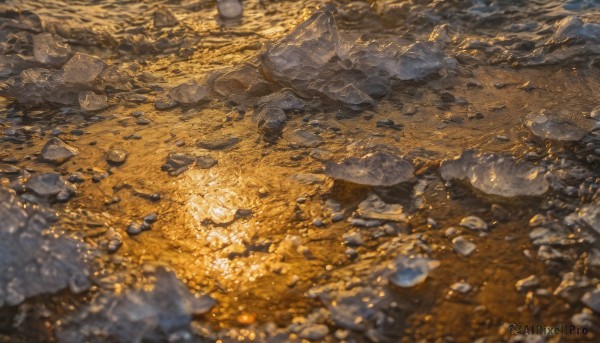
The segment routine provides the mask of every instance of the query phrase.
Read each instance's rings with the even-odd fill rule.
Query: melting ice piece
[[[395,262],[395,271],[390,275],[389,280],[396,286],[408,288],[424,282],[428,276],[430,271],[438,266],[439,266],[439,261],[429,259],[428,257],[418,256],[400,256]]]
[[[365,218],[385,220],[402,221],[404,222],[407,221],[407,217],[403,210],[403,206],[398,204],[387,204],[376,195],[372,193],[369,197],[359,204],[357,211],[360,216]]]
[[[194,104],[199,102],[204,99],[208,95],[208,91],[206,87],[202,85],[198,84],[198,81],[192,80],[181,84],[171,89],[169,92],[170,97],[174,100],[182,104]]]
[[[190,326],[191,316],[207,313],[217,302],[209,296],[196,297],[190,293],[187,287],[171,272],[159,267],[151,276],[155,279],[154,283],[140,289],[129,290],[119,295],[111,291],[102,292],[92,303],[64,321],[63,325],[58,328],[57,335],[60,342],[69,343],[97,341],[110,342],[163,342],[170,341],[175,337],[191,337]]]
[[[476,249],[476,245],[473,243],[467,240],[462,236],[457,236],[459,237],[455,237],[452,241],[453,245],[453,250],[458,253],[464,256],[468,256],[469,255]]]
[[[466,179],[470,182],[472,186],[487,194],[497,195],[505,197],[526,196],[538,196],[543,194],[547,191],[549,186],[544,176],[546,171],[542,168],[526,162],[520,163],[516,162],[512,157],[494,154],[478,154],[470,150],[463,152],[459,158],[452,160],[444,161],[441,165],[439,170],[442,178],[446,181],[454,179],[460,180]]]
[[[318,12],[298,26],[294,31],[271,47],[261,56],[264,70],[274,78],[281,81],[292,83],[302,89],[308,88],[308,82],[316,77],[324,66],[338,53],[339,43],[339,37],[332,12]]]
[[[36,295],[54,293],[67,288],[76,293],[81,292],[91,286],[88,280],[89,270],[84,260],[83,254],[86,249],[83,243],[49,230],[50,226],[47,221],[42,209],[26,206],[21,203],[14,192],[0,187],[0,244],[0,308],[6,305],[14,306],[19,304],[28,298]]]
[[[62,38],[51,33],[43,33],[33,36],[33,53],[35,60],[43,64],[54,66],[62,66],[68,59],[71,53],[71,49],[68,45],[63,43]]]
[[[235,19],[241,17],[243,12],[243,7],[242,3],[238,0],[217,0],[217,9],[220,16],[224,19]]]
[[[600,233],[600,205],[596,204],[588,204],[580,209],[578,213],[580,218],[587,224],[597,232]]]
[[[107,96],[104,94],[97,94],[91,91],[84,91],[79,93],[78,98],[81,109],[87,111],[96,111],[104,109],[109,106]]]
[[[540,113],[539,115],[531,114],[527,116],[526,126],[538,137],[560,141],[578,141],[584,137],[588,132],[576,124],[568,120],[548,115],[544,113]]]
[[[87,84],[95,80],[100,74],[106,66],[106,64],[101,58],[81,53],[77,53],[63,66],[64,76],[64,81],[66,82],[78,84]]]
[[[380,152],[369,154],[361,158],[349,158],[338,164],[329,161],[325,163],[325,174],[331,178],[343,180],[358,184],[374,186],[391,186],[414,179],[414,167],[411,162],[389,154]]]

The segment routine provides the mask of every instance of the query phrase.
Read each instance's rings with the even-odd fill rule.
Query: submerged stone
[[[59,164],[63,163],[70,159],[78,154],[78,150],[58,138],[54,137],[46,142],[41,151],[40,157],[42,161],[47,162]]]
[[[342,180],[358,184],[374,186],[392,186],[402,182],[411,181],[414,177],[414,166],[408,161],[387,153],[372,153],[359,158],[349,158],[339,163],[325,162],[325,174],[334,179]]]
[[[472,151],[465,151],[457,159],[444,161],[440,167],[440,174],[445,181],[449,181],[454,179],[461,180],[465,179],[469,181],[472,186],[487,194],[503,196],[504,197],[527,196],[538,196],[547,192],[549,185],[545,178],[545,170],[528,162],[516,162],[512,157],[508,156],[493,154],[479,154]]]
[[[106,158],[107,162],[114,164],[121,164],[125,162],[128,156],[128,155],[127,151],[120,149],[112,149],[107,152]]]
[[[196,144],[197,147],[209,150],[222,150],[230,148],[238,144],[242,140],[235,136],[227,136],[219,138],[212,140],[208,140],[198,141]]]
[[[159,268],[148,277],[147,285],[138,289],[130,289],[118,294],[110,290],[103,291],[87,306],[80,309],[74,314],[68,317],[57,330],[57,336],[60,342],[67,343],[104,341],[117,342],[162,342],[169,341],[174,337],[192,337],[190,325],[192,316],[206,313],[217,304],[215,300],[209,296],[197,297],[190,293],[186,285],[177,278],[174,273],[163,268]]]

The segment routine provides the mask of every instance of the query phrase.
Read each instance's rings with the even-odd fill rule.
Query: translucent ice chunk
[[[33,54],[35,59],[40,63],[55,66],[60,66],[66,62],[69,58],[71,53],[71,49],[67,44],[63,43],[62,38],[51,33],[42,33],[37,35],[33,36]]]
[[[82,243],[64,236],[59,232],[51,231],[42,209],[30,206],[24,206],[18,199],[13,191],[0,187],[0,244],[0,308],[4,305],[17,305],[26,299],[37,295],[57,292],[63,289],[69,288],[76,293],[87,289],[90,285],[88,280],[89,270],[83,258],[85,247]]]
[[[556,116],[540,113],[539,115],[533,114],[528,115],[526,123],[527,127],[537,136],[544,138],[560,141],[577,141],[581,139],[586,135],[587,131],[570,121]]]
[[[57,333],[60,342],[67,343],[97,341],[99,337],[105,342],[161,342],[170,341],[172,337],[191,336],[190,323],[192,316],[206,313],[216,304],[215,300],[209,296],[197,297],[191,294],[186,286],[172,272],[160,268],[150,275],[155,281],[150,283],[139,289],[128,290],[119,295],[111,291],[102,292],[92,303],[64,321]]]
[[[390,186],[413,179],[414,167],[411,162],[405,160],[387,153],[372,153],[360,158],[349,158],[340,163],[326,162],[325,174],[330,177],[359,184],[375,186]]]
[[[440,167],[440,173],[443,179],[447,181],[455,179],[460,180],[465,179],[469,181],[472,186],[487,194],[498,195],[506,197],[525,196],[538,196],[544,194],[548,189],[549,185],[545,178],[545,170],[542,168],[529,163],[524,162],[520,163],[515,161],[512,157],[494,154],[478,154],[473,151],[464,151],[458,159],[444,161]]]
[[[397,286],[406,288],[415,286],[425,281],[428,276],[430,271],[438,266],[440,262],[421,256],[400,256],[395,262],[395,271],[390,276],[389,281]]]

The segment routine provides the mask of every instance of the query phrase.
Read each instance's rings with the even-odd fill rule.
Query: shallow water
[[[48,288],[18,304],[2,307],[0,341],[75,341],[74,331],[92,341],[227,341],[456,341],[596,341],[599,305],[594,306],[600,261],[597,239],[598,218],[587,214],[598,202],[600,144],[594,112],[599,102],[600,6],[597,1],[375,1],[369,2],[245,1],[241,19],[222,20],[213,1],[10,1],[0,4],[0,24],[2,92],[0,118],[2,163],[20,168],[16,172],[2,164],[2,189],[12,188],[27,207],[35,206],[56,212],[55,233],[84,241],[92,286],[81,294]],[[62,69],[33,61],[32,36],[45,31],[60,35],[72,51],[101,57],[107,65],[126,68],[126,83],[106,81],[70,85],[51,83],[30,93],[17,85],[24,80],[21,70],[43,67],[59,74]],[[27,186],[29,177],[52,171],[75,184],[76,194],[44,196]],[[78,154],[58,165],[40,160],[41,147],[54,135],[76,149]],[[509,325],[574,326],[587,332],[554,336],[518,335]],[[459,174],[444,180],[439,166],[469,150],[495,156],[457,168]],[[73,96],[84,89],[106,95],[109,103],[94,111],[83,111]],[[416,284],[397,282],[404,259],[423,258],[436,266],[411,270]],[[162,5],[177,18],[172,26],[156,27],[153,15]],[[169,91],[174,87],[192,80],[195,102]],[[283,86],[292,94],[293,102],[271,102],[263,96],[280,94]],[[452,240],[460,236],[476,245],[474,252],[461,251]],[[127,152],[126,161],[107,162],[107,154],[116,148]],[[202,304],[195,303],[178,281],[157,266],[168,267]],[[332,34],[322,39],[320,18],[330,20]],[[413,43],[425,41],[426,50],[400,54]],[[472,286],[465,294],[450,288],[459,281]],[[308,19],[316,33],[293,29]],[[264,108],[283,112],[283,121],[273,120]],[[538,282],[524,287],[520,281],[534,274]],[[390,66],[401,60],[398,75],[389,74]],[[527,122],[543,114],[554,122]],[[514,190],[529,180],[542,185]],[[388,164],[368,156],[392,156]],[[469,216],[479,217],[468,225],[460,221]],[[346,94],[339,84],[359,89]],[[153,212],[157,221],[142,220]],[[383,75],[374,86],[372,75]],[[284,60],[272,56],[282,51]],[[13,270],[1,263],[0,270]]]

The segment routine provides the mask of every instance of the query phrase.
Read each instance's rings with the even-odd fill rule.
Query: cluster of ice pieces
[[[145,342],[187,341],[191,339],[190,323],[193,315],[200,315],[207,312],[216,305],[216,301],[208,295],[197,297],[191,294],[186,285],[179,280],[174,273],[163,268],[158,268],[150,277],[155,281],[139,289],[130,289],[120,294],[116,294],[111,291],[104,291],[88,305],[66,320],[62,326],[58,328],[57,336],[60,342],[64,343],[87,342]]]
[[[71,48],[65,43],[61,37],[50,33],[41,33],[33,37],[33,49],[34,59],[48,68],[33,67],[24,69],[17,75],[5,81],[0,87],[0,94],[17,99],[23,105],[31,107],[47,103],[52,103],[60,105],[79,105],[83,110],[92,111],[104,109],[109,105],[107,97],[102,91],[108,86],[118,90],[130,90],[132,86],[130,82],[131,76],[127,69],[108,65],[101,58],[83,53],[72,54]]]
[[[440,174],[445,181],[466,179],[474,187],[487,194],[506,197],[527,196],[538,196],[543,194],[548,190],[549,185],[545,177],[545,169],[527,162],[517,162],[510,156],[479,153],[470,150],[462,153],[461,156],[453,160],[444,161],[440,167]]]
[[[12,306],[20,304],[28,298],[42,294],[54,293],[67,288],[76,293],[86,290],[90,285],[88,280],[89,270],[82,256],[85,246],[80,242],[53,231],[44,212],[31,206],[24,206],[13,191],[0,188],[0,307],[7,305]]]
[[[317,96],[353,107],[374,103],[374,99],[387,95],[393,80],[419,80],[436,73],[446,66],[447,61],[440,46],[434,42],[419,42],[407,46],[395,41],[361,41],[353,42],[343,39],[338,32],[333,13],[326,11],[316,13],[300,25],[290,34],[271,46],[260,56],[263,73],[269,78],[284,86],[292,88],[300,95],[306,97]]]
[[[329,162],[325,162],[325,174],[334,179],[342,180],[362,185],[377,186],[391,186],[414,179],[414,167],[411,162],[390,154],[381,152],[364,155],[362,158],[349,158],[339,163]]]

